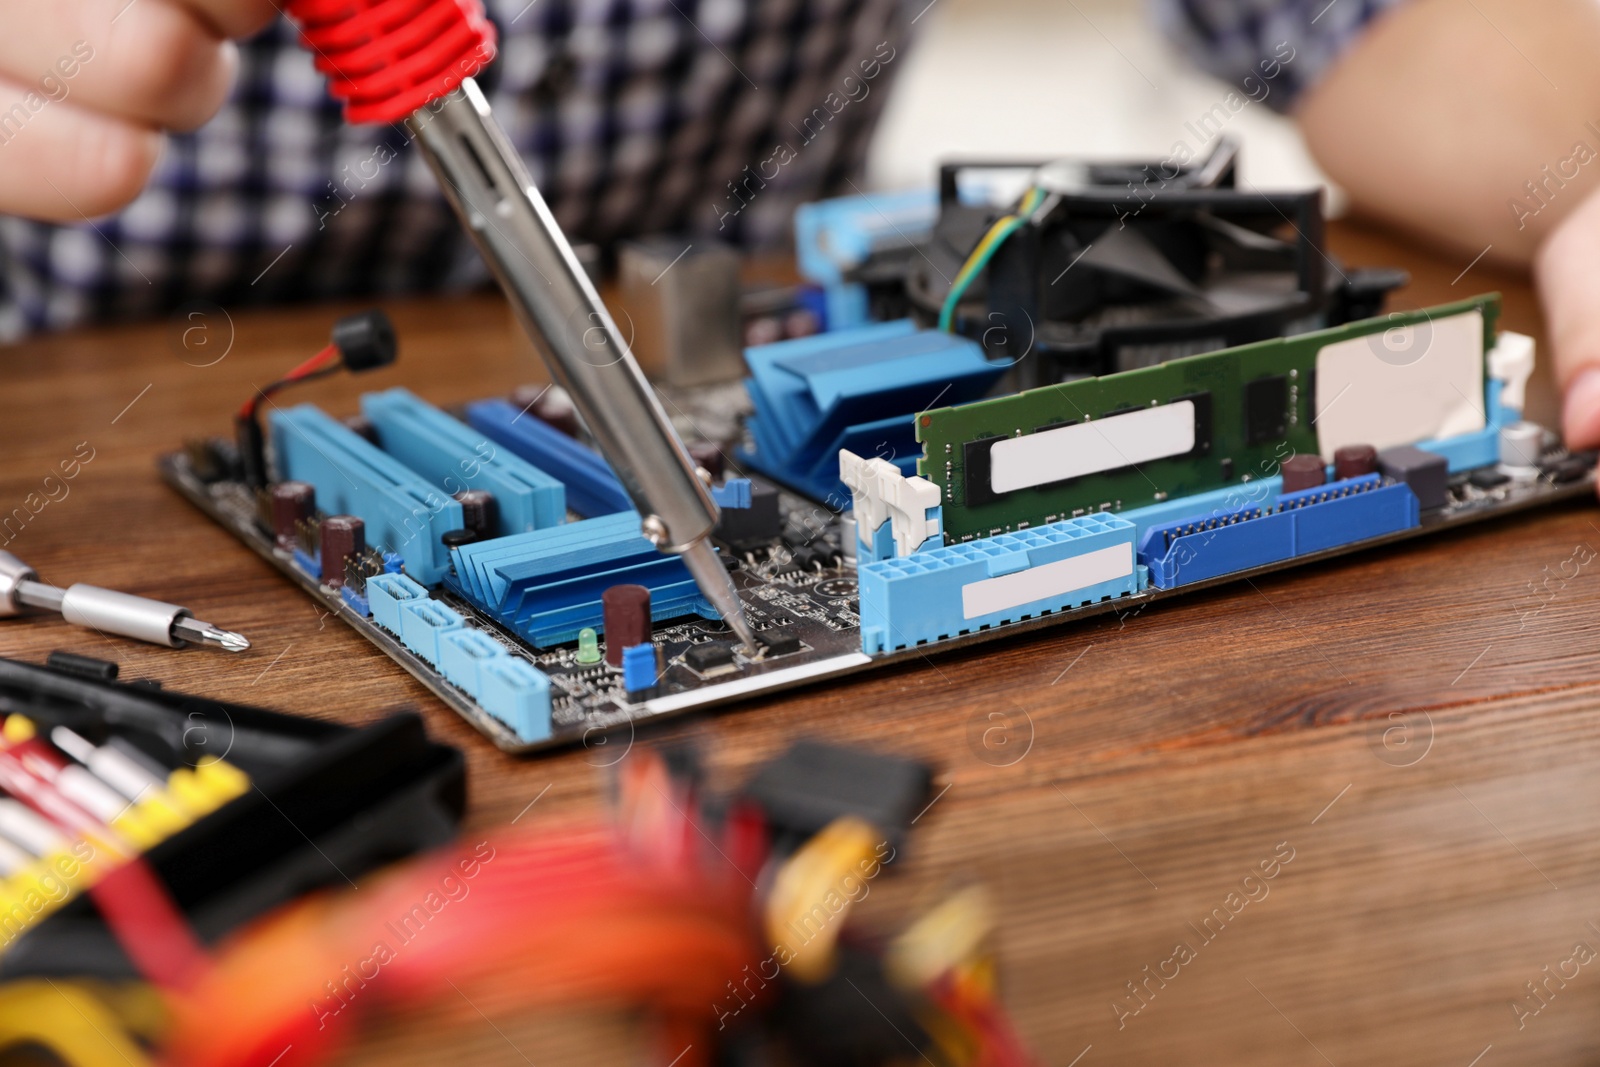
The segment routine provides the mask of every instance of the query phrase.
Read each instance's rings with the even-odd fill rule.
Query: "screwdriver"
[[[757,649],[733,580],[708,539],[720,516],[705,481],[677,435],[558,224],[472,77],[494,57],[495,32],[478,0],[289,0],[286,6],[336,97],[343,98],[348,122],[405,123],[451,204],[558,383],[565,389],[642,517],[641,533],[661,551],[679,554],[713,608],[752,654]]]
[[[187,608],[80,583],[64,589],[40,582],[34,569],[11,553],[0,550],[0,618],[18,615],[30,607],[57,612],[69,623],[173,648],[182,648],[191,644],[215,646],[231,652],[241,652],[251,647],[248,638],[193,618]]]

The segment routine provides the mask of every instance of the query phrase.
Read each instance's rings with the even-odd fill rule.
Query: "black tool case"
[[[210,943],[278,905],[317,889],[352,885],[359,876],[385,864],[454,839],[465,805],[465,770],[460,750],[430,741],[415,713],[398,712],[368,726],[353,727],[172,692],[151,681],[117,682],[114,663],[55,653],[44,667],[0,658],[0,713],[21,713],[36,722],[42,734],[61,724],[100,745],[117,736],[168,766],[189,765],[208,755],[223,758],[250,776],[252,789],[153,847],[144,856],[203,942]],[[86,975],[111,979],[135,977],[135,971],[87,894],[82,892],[0,950],[0,981],[26,976]]]

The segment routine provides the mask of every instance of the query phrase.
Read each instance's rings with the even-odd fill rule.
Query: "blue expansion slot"
[[[430,598],[425,588],[404,574],[382,574],[368,579],[366,592],[375,622],[398,637],[407,648],[438,669],[445,679],[474,698],[485,711],[508,725],[523,743],[543,740],[551,735],[550,678],[527,661],[512,655],[506,647],[482,631],[466,628],[464,617],[446,605]]]
[[[1134,523],[1102,512],[984,539],[923,550],[906,557],[861,564],[858,572],[862,649],[868,655],[919,645],[1139,591],[1145,585],[1134,555]]]
[[[472,403],[466,406],[467,421],[471,427],[534,466],[560,480],[566,485],[567,505],[581,516],[592,518],[632,510],[633,505],[621,483],[605,460],[593,450],[504,400],[492,399]]]
[[[451,496],[468,489],[486,490],[495,496],[498,513],[498,536],[557,526],[566,519],[566,492],[562,483],[540,469],[409,392],[399,387],[361,397],[362,412],[378,432],[381,448]]]
[[[323,513],[356,515],[364,520],[367,544],[399,554],[409,575],[430,586],[440,581],[449,564],[440,536],[463,525],[461,505],[407,467],[311,404],[272,412],[273,443],[279,477],[313,484]]]
[[[680,557],[662,553],[640,534],[638,513],[630,511],[544,530],[474,543],[452,550],[454,572],[446,582],[467,600],[533,645],[544,648],[576,639],[582,627],[603,628],[601,598],[605,588],[620,584],[641,584],[651,591],[652,618],[658,621],[694,613],[713,620],[720,617],[702,595]]]
[[[1279,496],[1276,507],[1240,506],[1148,528],[1140,543],[1139,560],[1148,568],[1150,584],[1167,589],[1394,533],[1420,525],[1418,497],[1404,483],[1385,483],[1381,475],[1373,474]]]
[[[742,462],[820,501],[850,499],[838,476],[837,457],[841,449],[894,462],[905,474],[915,474],[919,448],[912,417],[938,396],[940,403],[959,404],[982,397],[1006,368],[988,360],[977,343],[946,332],[919,329],[908,319],[747,348],[744,356],[751,373],[745,384],[755,413],[746,421],[756,448],[738,453]]]

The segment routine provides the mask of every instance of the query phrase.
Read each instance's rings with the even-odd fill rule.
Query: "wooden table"
[[[652,736],[699,737],[725,784],[804,734],[919,756],[938,766],[938,799],[918,824],[903,870],[875,886],[859,917],[889,927],[954,884],[978,877],[995,889],[1005,917],[999,943],[1007,999],[1023,1032],[1050,1064],[1545,1064],[1593,1060],[1600,960],[1533,1000],[1523,983],[1544,981],[1582,942],[1600,951],[1600,720],[1596,566],[1597,513],[1582,504],[1204,593],[1120,621],[1114,617],[957,653],[675,724]],[[113,642],[50,620],[7,622],[0,631],[3,654],[36,661],[56,647],[110,658],[176,688],[358,723],[400,705],[420,706],[434,734],[468,752],[471,835],[489,835],[516,816],[548,827],[601,815],[607,754],[582,749],[524,762],[504,757],[391,663],[161,485],[152,459],[185,436],[222,431],[240,398],[322,344],[338,307],[195,318],[37,339],[6,352],[0,516],[42,490],[45,477],[86,441],[94,459],[5,545],[55,581],[89,581],[187,604],[201,617],[250,634],[256,648],[241,657]],[[496,297],[391,303],[404,346],[396,369],[306,388],[300,396],[346,414],[361,390],[403,383],[439,404],[457,402],[543,376],[527,357],[513,356],[508,315]],[[635,1037],[616,1017],[486,1018],[456,1005],[380,1027],[352,1058],[360,1062],[623,1063]],[[1537,307],[1523,279],[1446,260],[1350,226],[1334,227],[1333,245],[1348,263],[1405,265],[1415,277],[1396,305],[1421,306],[1498,287],[1507,294],[1505,326],[1538,334]],[[1535,387],[1534,413],[1554,411],[1549,383]],[[1245,880],[1276,857],[1276,878]]]

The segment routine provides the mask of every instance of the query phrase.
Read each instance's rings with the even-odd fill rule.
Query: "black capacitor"
[[[1373,446],[1366,444],[1353,444],[1338,448],[1334,454],[1335,477],[1341,481],[1374,473],[1378,470],[1377,451]]]
[[[513,392],[510,399],[515,406],[572,437],[578,437],[580,430],[578,415],[569,395],[559,386],[530,385],[520,386]]]
[[[621,668],[624,648],[650,643],[652,638],[650,591],[646,587],[632,584],[610,586],[602,593],[603,623],[606,662],[612,666]]]
[[[326,585],[342,585],[345,580],[345,563],[348,558],[358,555],[365,549],[364,522],[358,516],[338,515],[325,518],[321,524],[321,580]]]
[[[498,504],[493,494],[485,490],[477,489],[468,489],[455,494],[454,499],[461,504],[463,515],[463,527],[475,532],[480,540],[494,537],[498,526]]]
[[[311,484],[297,481],[287,481],[274,484],[269,489],[274,537],[278,547],[293,550],[297,540],[297,523],[311,519],[315,512],[315,489]]]
[[[1326,483],[1326,471],[1320,456],[1301,454],[1295,454],[1281,464],[1282,492],[1287,493],[1318,487]]]
[[[687,449],[696,466],[708,472],[714,480],[721,478],[725,468],[724,456],[721,450],[712,442],[699,441],[688,444]]]

